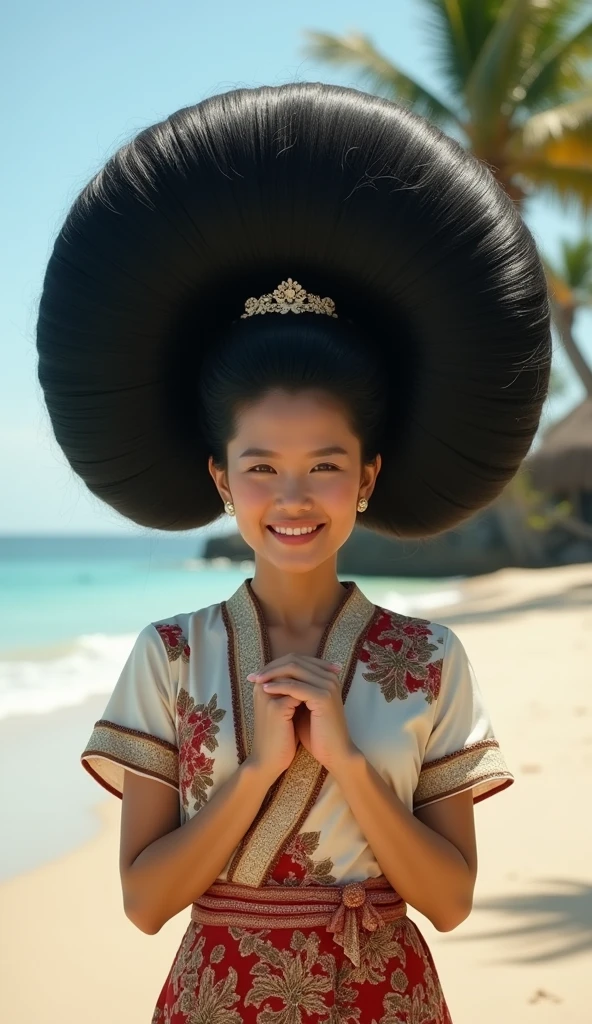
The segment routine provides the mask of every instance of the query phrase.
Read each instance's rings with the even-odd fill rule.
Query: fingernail
[[[331,667],[341,670],[343,667],[344,666],[340,663],[331,663]]]
[[[257,680],[257,675],[258,674],[252,673],[247,676],[247,680],[249,681],[253,681],[253,682]]]

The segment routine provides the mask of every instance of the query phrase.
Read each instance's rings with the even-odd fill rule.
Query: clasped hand
[[[295,734],[302,744],[316,760],[329,770],[342,765],[356,750],[348,730],[343,704],[341,683],[339,677],[342,666],[313,657],[302,655],[288,654],[269,663],[260,672],[249,675],[247,680],[259,686],[272,697],[290,695],[296,702],[293,719]]]

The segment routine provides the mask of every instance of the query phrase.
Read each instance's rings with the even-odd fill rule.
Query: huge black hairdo
[[[399,536],[428,536],[458,523],[495,498],[516,471],[536,432],[549,380],[551,344],[546,278],[530,231],[488,168],[428,121],[395,103],[354,89],[316,82],[232,90],[179,110],[123,145],[77,196],[56,239],[43,284],[37,328],[38,372],[55,434],[69,462],[94,494],[138,524],[170,531],[203,526],[221,515],[221,502],[206,467],[209,453],[222,460],[234,402],[255,397],[273,384],[296,388],[315,382],[343,396],[368,456],[380,450],[383,466],[364,523]],[[338,319],[317,313],[241,317],[246,299],[272,291],[289,276],[310,292],[334,299]]]

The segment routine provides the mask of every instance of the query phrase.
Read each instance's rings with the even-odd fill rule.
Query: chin
[[[294,573],[308,573],[313,571],[333,557],[336,552],[332,550],[328,552],[324,546],[322,551],[318,550],[314,553],[296,549],[276,550],[270,550],[270,544],[263,544],[253,548],[257,556],[276,568],[279,572]]]

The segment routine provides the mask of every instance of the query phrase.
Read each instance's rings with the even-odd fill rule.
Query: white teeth
[[[300,528],[280,527],[271,526],[274,532],[290,536],[297,536],[314,532],[319,527],[304,527]]]

